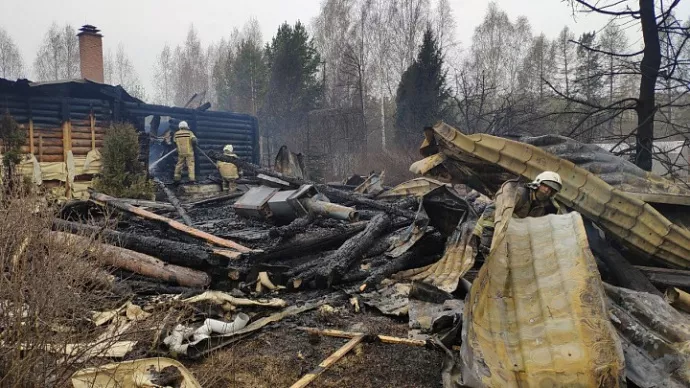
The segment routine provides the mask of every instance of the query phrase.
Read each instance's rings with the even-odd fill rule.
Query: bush
[[[11,184],[12,180],[15,176],[15,171],[16,165],[22,160],[21,147],[25,144],[27,135],[25,130],[13,119],[9,112],[5,112],[0,120],[0,154],[2,154],[2,168],[5,172],[4,177],[11,177],[5,182]]]
[[[154,191],[153,183],[147,179],[147,175],[143,164],[139,158],[139,145],[138,134],[135,128],[129,124],[122,123],[112,126],[104,138],[104,144],[102,150],[103,173],[94,181],[94,188],[99,191],[116,197],[148,199],[152,199]]]
[[[0,225],[0,347],[0,387],[30,387],[69,386],[69,377],[76,370],[100,360],[88,356],[80,360],[74,357],[66,357],[56,350],[64,349],[66,345],[88,342],[97,335],[96,330],[88,321],[92,311],[106,309],[113,301],[107,274],[98,268],[99,254],[86,252],[83,246],[68,246],[50,235],[51,223],[57,209],[50,208],[38,196],[22,195],[15,192],[9,194],[5,201],[0,203],[0,216],[4,220]]]

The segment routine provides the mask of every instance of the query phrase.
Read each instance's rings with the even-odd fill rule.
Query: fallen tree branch
[[[82,236],[63,232],[51,231],[50,236],[66,245],[80,246],[92,250],[99,250],[103,253],[101,256],[105,263],[111,266],[124,269],[128,271],[149,277],[163,280],[170,283],[175,283],[185,287],[202,288],[208,286],[211,279],[206,273],[188,268],[164,263],[164,262],[156,258],[133,251],[109,245],[97,243],[90,239]]]
[[[90,195],[91,200],[97,203],[107,205],[119,210],[138,216],[145,219],[161,223],[190,236],[195,237],[220,246],[233,249],[243,253],[252,252],[251,249],[229,240],[223,239],[173,220],[131,205],[120,202],[117,199],[91,190]]]

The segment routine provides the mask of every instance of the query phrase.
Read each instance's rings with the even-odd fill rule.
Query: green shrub
[[[18,124],[8,112],[5,112],[0,120],[0,143],[2,146],[0,150],[2,154],[3,166],[11,170],[22,160],[21,147],[25,144],[27,135],[25,130],[21,127]]]
[[[94,188],[98,191],[117,197],[129,198],[152,199],[154,191],[153,183],[148,180],[144,165],[139,159],[139,146],[138,133],[131,124],[121,123],[115,125],[109,129],[104,139],[104,144],[102,150],[102,174],[94,181]]]

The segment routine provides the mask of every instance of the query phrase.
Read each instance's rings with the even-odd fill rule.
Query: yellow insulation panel
[[[551,387],[562,386],[577,387],[618,386],[620,381],[624,381],[624,358],[621,345],[607,313],[603,286],[592,254],[589,249],[581,216],[577,213],[522,219],[512,218],[512,208],[510,204],[500,209],[497,203],[497,212],[504,214],[505,232],[495,238],[491,252],[473,284],[465,308],[466,324],[461,351],[463,362],[463,378],[468,385],[488,387]]]
[[[454,154],[467,153],[497,165],[515,174],[519,174],[528,179],[534,179],[539,172],[550,170],[559,173],[563,179],[563,189],[557,194],[557,199],[598,223],[609,232],[646,253],[655,256],[674,267],[690,268],[690,231],[672,223],[652,207],[641,200],[612,187],[592,173],[531,145],[484,134],[465,135],[453,127],[441,122],[434,126],[434,131],[439,137],[439,147],[444,154],[450,157]]]

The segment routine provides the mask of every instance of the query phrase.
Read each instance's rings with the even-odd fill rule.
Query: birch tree
[[[3,78],[10,79],[19,78],[25,76],[24,71],[24,66],[22,57],[17,46],[14,42],[9,34],[0,26],[0,77]]]

